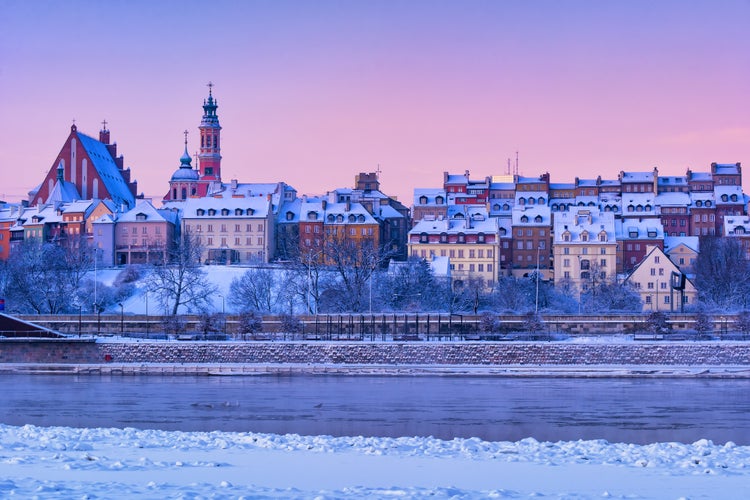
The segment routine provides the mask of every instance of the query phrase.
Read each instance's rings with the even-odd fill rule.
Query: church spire
[[[209,94],[208,98],[204,100],[203,107],[204,113],[199,127],[200,133],[200,147],[199,160],[201,179],[208,181],[221,181],[220,170],[221,166],[220,143],[220,132],[221,128],[216,111],[218,107],[217,101],[212,94],[213,82],[206,84],[209,88]]]

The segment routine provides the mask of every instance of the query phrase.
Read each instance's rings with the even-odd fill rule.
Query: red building
[[[119,206],[134,207],[137,190],[137,181],[131,181],[131,170],[123,168],[124,161],[123,156],[117,156],[117,144],[110,144],[110,132],[106,128],[106,122],[102,122],[105,127],[100,131],[98,140],[79,132],[75,124],[71,126],[70,133],[42,183],[34,190],[29,193],[29,202],[33,205],[48,202],[58,178],[58,167],[62,166],[63,180],[75,185],[79,199],[110,199]]]

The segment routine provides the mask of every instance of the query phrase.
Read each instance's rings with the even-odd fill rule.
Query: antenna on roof
[[[516,153],[515,168],[515,175],[518,175],[519,173],[519,153],[517,149]]]
[[[509,156],[507,159],[507,164],[506,175],[510,175],[511,173],[511,159]]]

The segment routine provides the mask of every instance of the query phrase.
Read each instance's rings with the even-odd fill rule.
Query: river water
[[[463,437],[513,441],[528,437],[546,441],[592,439],[643,444],[660,441],[692,442],[704,438],[720,443],[750,444],[750,380],[529,378],[464,377],[312,376],[188,377],[135,376],[3,375],[0,424],[85,427],[128,427],[192,431],[222,430],[280,433],[381,436],[432,436],[444,439]]]

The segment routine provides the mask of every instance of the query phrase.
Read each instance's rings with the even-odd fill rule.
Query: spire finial
[[[107,123],[106,119],[101,122],[103,127],[103,130],[107,131]]]
[[[213,96],[212,95],[212,88],[214,85],[210,80],[207,85],[209,88],[209,97]]]
[[[188,135],[189,133],[187,129],[186,128],[183,133],[185,137],[185,141],[184,142],[186,151],[187,149]]]

